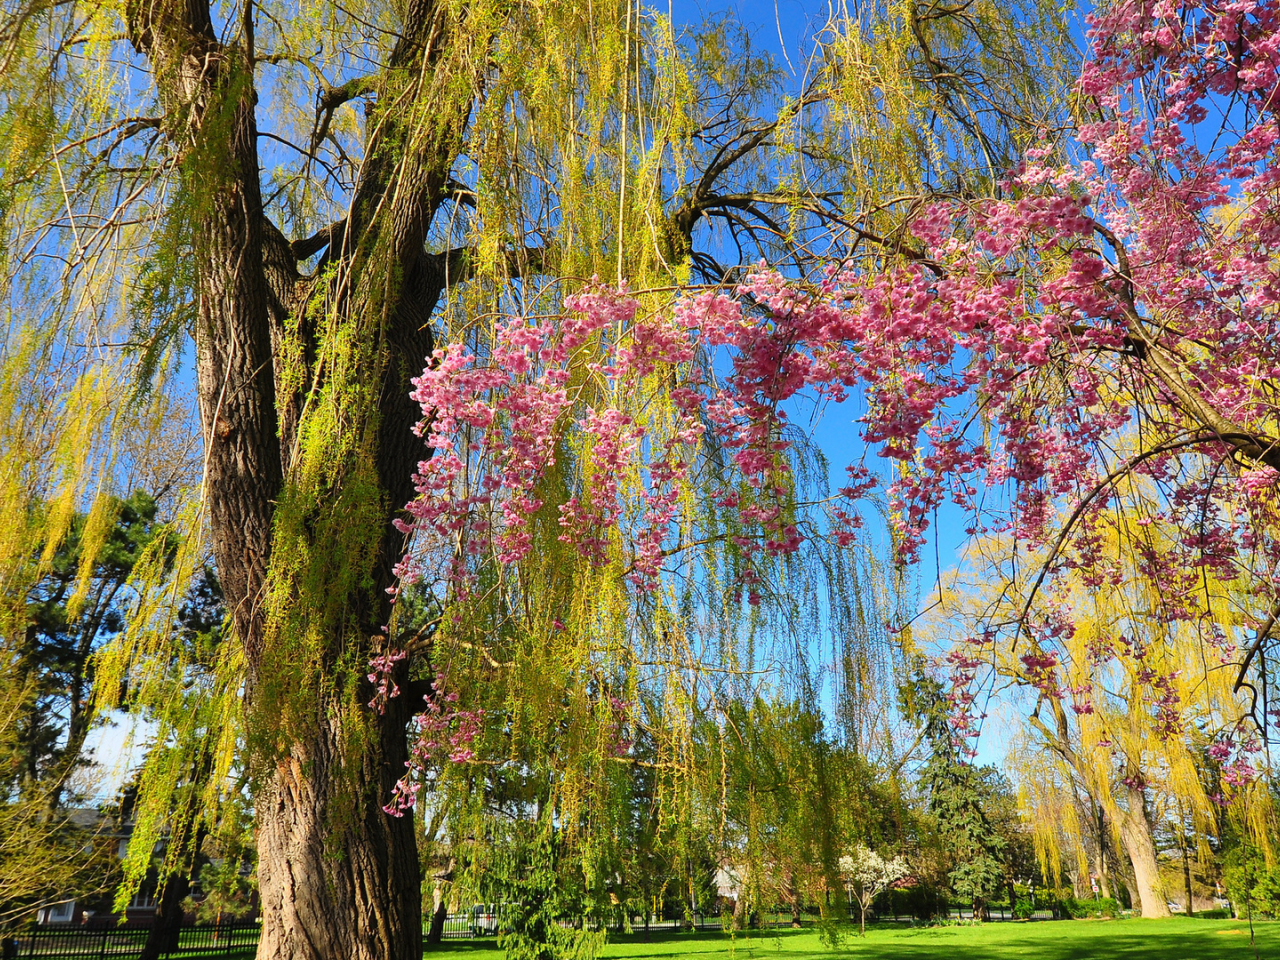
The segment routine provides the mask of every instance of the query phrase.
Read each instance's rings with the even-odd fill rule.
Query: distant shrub
[[[1201,919],[1231,919],[1231,914],[1229,910],[1220,908],[1197,911],[1195,917]]]
[[[1121,911],[1120,905],[1114,898],[1082,899],[1067,897],[1061,901],[1063,911],[1072,918],[1077,919],[1106,917],[1111,918],[1117,917]]]

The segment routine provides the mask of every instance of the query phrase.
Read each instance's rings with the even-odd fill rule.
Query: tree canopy
[[[1155,825],[1167,800],[1205,836],[1235,831],[1265,851],[1272,817],[1260,748],[1268,726],[1267,645],[1276,617],[1275,270],[1276,4],[1114,3],[1090,14],[1083,62],[1057,4],[891,2],[836,9],[812,27],[801,71],[769,56],[729,17],[686,25],[629,2],[12,1],[0,26],[0,266],[7,317],[0,348],[1,681],[35,703],[18,674],[31,638],[75,642],[69,734],[23,740],[49,769],[79,751],[93,710],[131,709],[157,729],[138,787],[141,837],[124,870],[138,883],[160,830],[177,831],[161,873],[188,877],[201,842],[247,795],[255,815],[264,958],[417,957],[422,873],[413,816],[454,890],[512,903],[508,952],[538,958],[590,951],[635,901],[705,904],[717,868],[736,876],[741,914],[773,900],[843,916],[841,861],[902,865],[933,828],[950,844],[938,882],[978,906],[1014,882],[997,813],[1008,791],[969,762],[989,695],[1010,685],[1043,776],[1022,791],[1023,810],[1096,810],[1106,826],[1038,833],[1043,875],[1057,880],[1062,840],[1105,861],[1105,830],[1119,838],[1143,913],[1165,911]],[[947,627],[918,631],[911,569],[941,518],[965,517],[978,589],[938,589]],[[814,439],[809,409],[854,419],[851,462],[832,465]],[[892,674],[933,657],[923,713],[895,712]],[[886,731],[916,720],[917,746],[897,749]]]

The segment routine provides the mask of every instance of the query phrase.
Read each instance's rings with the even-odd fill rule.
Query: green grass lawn
[[[697,960],[813,960],[902,958],[906,960],[1096,960],[1254,960],[1246,922],[1176,918],[1169,920],[1075,921],[1022,923],[993,923],[975,926],[870,929],[865,939],[850,937],[834,950],[822,943],[816,932],[781,929],[732,938],[722,933],[655,934],[647,941],[642,934],[612,936],[602,957],[653,960],[688,957]],[[429,952],[454,960],[499,960],[504,955],[489,941],[485,945],[457,942]],[[1254,923],[1260,960],[1280,959],[1280,923]]]

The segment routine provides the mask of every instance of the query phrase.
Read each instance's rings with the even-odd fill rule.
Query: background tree
[[[223,900],[234,913],[235,894],[245,890],[228,871],[238,872],[242,864],[255,858],[246,855],[244,783],[229,779],[228,758],[217,753],[226,749],[226,738],[215,728],[220,720],[218,663],[224,652],[226,614],[220,585],[214,571],[206,565],[192,582],[176,619],[180,655],[174,658],[167,710],[156,712],[153,737],[139,771],[130,811],[135,823],[124,865],[125,879],[116,896],[116,910],[122,913],[132,893],[144,882],[154,883],[158,904],[139,960],[155,960],[177,948],[192,889],[208,872],[219,914]],[[204,847],[222,847],[222,865],[210,863]],[[163,792],[155,789],[156,778],[164,782]]]
[[[1082,877],[1096,871],[1088,864],[1087,845],[1106,886],[1105,854],[1113,849],[1121,853],[1130,887],[1147,909],[1164,916],[1169,910],[1161,876],[1157,829],[1167,810],[1180,808],[1200,836],[1212,836],[1218,831],[1219,809],[1205,775],[1207,750],[1223,751],[1222,741],[1231,736],[1241,708],[1227,671],[1206,663],[1201,637],[1193,626],[1163,627],[1157,613],[1163,589],[1132,569],[1106,583],[1091,586],[1070,575],[1060,574],[1055,603],[1069,603],[1074,621],[1072,636],[1059,639],[1051,654],[1024,653],[1011,638],[994,637],[981,664],[1028,691],[1026,745],[1012,757],[1025,783],[1024,795],[1048,860],[1057,862],[1056,837],[1066,834]],[[999,611],[998,588],[943,607],[970,625],[989,615],[1018,617],[1018,610]],[[950,655],[958,689],[966,689],[976,664],[973,653],[958,650]],[[999,551],[987,549],[981,562],[985,566]],[[1059,687],[1045,682],[1051,675],[1061,679]],[[1037,603],[1032,615],[1049,613]]]
[[[962,756],[963,741],[957,741],[950,720],[950,707],[940,683],[920,673],[904,693],[904,705],[922,726],[929,749],[928,758],[919,771],[919,784],[927,797],[928,809],[936,822],[938,842],[943,846],[950,864],[947,879],[953,894],[971,903],[975,919],[988,919],[987,903],[1003,889],[1011,889],[1008,870],[1008,841],[992,822],[990,808],[995,807],[995,770],[976,767]]]
[[[44,573],[29,586],[17,623],[3,641],[6,669],[0,681],[3,708],[0,723],[3,762],[0,786],[0,843],[7,848],[0,915],[9,922],[48,903],[102,892],[105,884],[119,879],[112,858],[102,851],[113,844],[98,837],[100,826],[86,823],[84,805],[93,799],[83,779],[94,763],[86,744],[94,724],[95,653],[122,629],[132,594],[128,585],[135,565],[146,550],[171,553],[154,498],[140,490],[124,500],[104,496],[92,513],[71,515],[62,541],[32,546],[32,563],[45,554]]]
[[[782,905],[790,908],[793,923],[799,925],[802,906],[815,905],[824,919],[841,916],[843,904],[838,898],[831,904],[827,893],[840,887],[835,865],[840,849],[838,810],[853,799],[839,794],[843,781],[833,768],[837,759],[819,716],[795,703],[758,701],[750,706],[734,704],[725,719],[728,737],[707,739],[709,773],[723,784],[725,808],[720,845],[721,862],[734,865],[740,876],[740,894],[734,921],[740,927],[749,913]]]
[[[849,894],[860,907],[860,934],[865,936],[866,915],[876,897],[909,874],[909,867],[905,859],[898,857],[888,860],[869,848],[857,844],[851,854],[843,855],[839,861],[839,868],[846,878],[846,886]]]
[[[122,628],[132,596],[127,585],[139,557],[160,532],[156,501],[140,490],[125,500],[103,499],[94,514],[75,517],[65,538],[54,550],[49,570],[30,590],[24,647],[17,652],[17,669],[24,687],[31,691],[27,707],[16,721],[23,754],[18,793],[43,793],[51,810],[59,809],[72,776],[91,761],[85,754],[85,745],[93,723],[94,653]]]

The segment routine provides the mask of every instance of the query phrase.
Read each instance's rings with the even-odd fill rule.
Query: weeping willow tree
[[[173,522],[183,547],[170,565],[139,563],[136,613],[99,672],[129,682],[129,701],[178,736],[191,716],[225,726],[211,766],[225,773],[240,742],[253,772],[263,919],[260,957],[415,957],[420,946],[419,868],[411,821],[382,811],[409,759],[404,727],[422,699],[392,698],[373,712],[367,663],[388,649],[389,597],[405,542],[389,520],[413,494],[413,470],[425,453],[409,431],[422,416],[409,385],[438,342],[491,345],[503,314],[555,309],[577,277],[629,278],[638,289],[720,280],[759,255],[807,271],[824,255],[900,244],[893,228],[913,197],[991,177],[1035,122],[1052,115],[1063,34],[1039,8],[983,3],[952,10],[899,2],[834,17],[816,33],[811,70],[796,90],[724,22],[678,35],[668,19],[628,3],[404,2],[12,2],[0,28],[0,139],[7,145],[0,202],[6,316],[3,506],[5,598],[47,561],[31,544],[59,542],[71,511],[118,482],[124,438],[145,458],[162,398],[194,378],[204,474]],[[519,594],[531,615],[517,623],[500,610],[456,608],[434,644],[481,657],[496,635],[520,654],[495,693],[507,707],[507,750],[530,770],[580,739],[583,769],[607,720],[604,673],[573,649],[581,634],[529,626],[560,602],[593,619],[611,651],[625,644],[646,612],[594,603],[624,595],[556,572],[553,549]],[[184,672],[173,621],[208,538],[236,641],[204,688],[223,704],[197,713],[173,687]],[[697,609],[672,603],[643,629],[688,639]],[[566,776],[557,817],[595,816],[582,777]],[[680,736],[661,736],[658,762],[679,779],[692,759]],[[182,779],[160,764],[147,797],[161,811]],[[666,674],[720,656],[714,642],[653,670]],[[393,677],[404,685],[424,666],[402,661]],[[560,528],[534,528],[539,544],[556,544]],[[747,646],[787,634],[746,630]]]
[[[1018,623],[1037,555],[1013,550],[1006,541],[995,538],[977,544],[970,562],[986,572],[980,585],[960,574],[942,595],[936,618],[952,617],[950,659],[960,700],[983,705],[996,687],[1018,690],[1027,719],[1014,739],[1010,759],[1020,778],[1020,801],[1031,823],[1043,872],[1056,874],[1065,854],[1086,877],[1093,866],[1106,877],[1106,848],[1120,851],[1144,917],[1170,915],[1160,875],[1156,831],[1161,809],[1175,809],[1192,827],[1202,859],[1211,857],[1208,843],[1229,815],[1249,835],[1266,838],[1273,812],[1264,781],[1253,778],[1260,744],[1250,734],[1247,699],[1236,690],[1230,664],[1236,644],[1242,642],[1252,599],[1242,579],[1229,569],[1188,571],[1178,596],[1194,614],[1170,623],[1157,612],[1171,598],[1167,584],[1155,583],[1149,567],[1118,558],[1103,578],[1078,569],[1062,576],[1063,585],[1036,595],[1033,609],[1048,617],[1071,610],[1076,626],[1030,646],[997,625]],[[1132,519],[1156,500],[1149,484],[1135,479],[1120,488],[1114,510],[1122,519],[1113,527],[1098,526],[1096,544],[1104,556],[1123,557],[1117,545],[1124,531],[1141,537],[1151,557],[1161,557],[1178,536],[1163,524]],[[1211,623],[1213,641],[1205,644],[1197,623]],[[988,625],[983,635],[962,640],[961,633]]]

